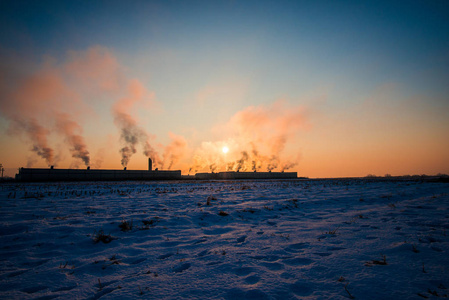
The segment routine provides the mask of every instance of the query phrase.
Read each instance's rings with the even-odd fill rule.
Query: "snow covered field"
[[[81,299],[138,298],[161,299],[349,299],[434,299],[449,295],[449,184],[411,181],[343,180],[189,182],[134,182],[27,184],[0,184],[0,299]]]

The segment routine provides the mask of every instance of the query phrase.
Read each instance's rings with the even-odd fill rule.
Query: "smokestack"
[[[151,171],[152,171],[152,162],[151,158],[148,158],[148,170]]]
[[[88,165],[87,170],[90,170],[90,166],[89,167]]]
[[[53,170],[54,168],[54,166],[51,166],[50,169]]]
[[[127,168],[125,166],[124,168],[125,172]]]

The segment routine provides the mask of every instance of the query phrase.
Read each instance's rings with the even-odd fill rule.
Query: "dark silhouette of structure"
[[[199,173],[195,174],[195,179],[200,180],[230,180],[253,179],[297,179],[297,172],[236,172],[232,171],[230,172],[208,173]]]
[[[112,181],[135,180],[181,180],[181,170],[160,170],[151,171],[151,160],[149,160],[149,170],[126,170],[126,167],[122,170],[118,170],[90,169],[90,166],[86,169],[57,169],[52,166],[52,167],[46,169],[42,168],[20,168],[19,172],[16,176],[16,180],[21,181],[35,182],[56,181]]]
[[[160,180],[234,180],[257,179],[297,179],[297,172],[233,172],[205,173],[198,173],[193,176],[182,176],[180,170],[152,170],[152,161],[150,157],[148,160],[148,170],[127,170],[126,167],[122,170],[91,169],[89,166],[87,169],[57,169],[52,166],[49,168],[20,168],[18,173],[15,177],[17,181],[32,182],[65,181],[118,181],[133,180],[137,181]]]

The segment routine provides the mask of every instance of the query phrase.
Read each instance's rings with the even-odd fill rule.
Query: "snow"
[[[42,299],[157,298],[180,299],[381,299],[434,299],[449,295],[449,184],[436,182],[342,179],[336,180],[131,182],[0,184],[0,299]]]

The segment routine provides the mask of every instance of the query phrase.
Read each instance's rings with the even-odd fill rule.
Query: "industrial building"
[[[207,173],[198,173],[195,175],[195,179],[200,180],[230,180],[253,179],[297,179],[297,172],[239,172],[229,171],[231,172]]]
[[[58,169],[53,167],[47,168],[20,168],[19,172],[16,176],[16,181],[33,182],[60,181],[114,181],[137,180],[147,181],[150,180],[231,180],[254,179],[297,179],[297,172],[238,172],[200,173],[193,175],[186,175],[182,176],[180,170],[152,170],[152,162],[150,158],[148,161],[148,170],[126,170],[126,167],[122,170],[89,169]]]
[[[126,167],[122,170],[112,170],[90,169],[89,167],[86,169],[57,169],[53,167],[49,168],[20,168],[19,172],[16,176],[17,181],[39,182],[48,181],[112,181],[135,180],[181,180],[181,170],[152,170],[152,162],[149,158],[148,165],[148,170],[126,170]]]

